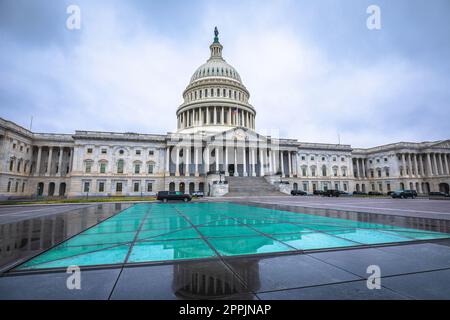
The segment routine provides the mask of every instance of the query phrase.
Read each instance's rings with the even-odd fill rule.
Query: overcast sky
[[[357,147],[369,147],[394,142],[450,139],[450,1],[372,0],[240,1],[175,1],[143,0],[139,1],[63,0],[0,0],[0,116],[28,128],[33,115],[33,132],[72,133],[76,130],[91,130],[148,133],[163,133],[176,131],[176,110],[182,101],[182,94],[196,68],[209,58],[209,46],[213,39],[213,26],[218,26],[225,59],[238,70],[251,95],[250,101],[257,111],[256,123],[257,131],[279,130],[281,136],[307,142],[338,143],[338,133],[342,142]],[[81,30],[66,29],[66,7],[75,3],[81,8]],[[366,26],[367,8],[371,3],[381,7],[381,30],[369,30]]]

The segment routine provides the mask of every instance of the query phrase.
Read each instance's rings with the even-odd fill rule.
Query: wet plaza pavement
[[[450,239],[431,240],[352,248],[289,253],[289,252],[237,257],[227,256],[213,257],[197,260],[146,263],[134,265],[115,265],[99,268],[81,268],[81,290],[68,290],[66,284],[69,275],[64,271],[39,271],[19,273],[7,272],[0,278],[0,299],[293,299],[450,299]],[[31,250],[23,249],[6,258],[3,251],[1,260],[4,266],[17,265],[30,256],[22,252],[31,252],[35,254],[64,240],[127,208],[127,203],[120,208],[113,204],[101,209],[91,206],[38,218],[45,222],[34,222],[31,228],[26,220],[11,223],[22,223],[24,227],[15,229],[23,237],[31,232],[31,242],[23,245]],[[392,226],[411,227],[425,231],[449,232],[448,221],[407,216],[377,215],[338,210],[302,208],[291,203],[287,205],[277,205],[277,209],[333,218],[337,217],[367,223],[377,222]],[[370,275],[366,268],[371,265],[378,265],[381,271],[381,289],[368,290],[366,280]],[[5,233],[7,224],[1,224],[0,237],[3,246],[5,239],[11,239],[11,233]],[[248,199],[240,202],[269,208],[275,204],[257,204]],[[50,224],[45,220],[62,222]],[[45,231],[39,229],[42,224]]]

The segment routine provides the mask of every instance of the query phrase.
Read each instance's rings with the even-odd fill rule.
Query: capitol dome
[[[180,106],[177,111],[177,128],[179,133],[194,133],[199,131],[216,133],[228,130],[237,127],[241,127],[253,130],[255,129],[255,119],[256,113],[253,107],[248,102],[250,95],[243,83],[239,74],[234,67],[229,64],[223,59],[222,54],[223,47],[219,41],[217,28],[215,28],[215,35],[213,43],[210,46],[211,57],[195,71],[187,87],[183,93],[184,102]]]

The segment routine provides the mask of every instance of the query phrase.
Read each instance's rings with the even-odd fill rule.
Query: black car
[[[405,190],[405,191],[413,194],[415,198],[416,197],[418,196],[418,195],[416,190]]]
[[[367,194],[370,196],[382,196],[383,194],[383,193],[375,191],[371,191]]]
[[[159,191],[157,195],[157,200],[164,201],[162,202],[166,202],[169,200],[180,200],[186,202],[191,201],[192,199],[192,197],[188,194],[184,194],[183,192],[173,191]]]
[[[315,195],[322,195],[324,192],[325,191],[319,190],[314,190],[313,193]]]
[[[396,190],[398,191],[394,191],[391,196],[393,198],[400,198],[404,199],[409,198],[414,199],[417,195],[417,193],[412,190]]]
[[[393,196],[391,195],[395,192],[393,191],[388,191],[387,194],[387,196]]]
[[[295,196],[298,195],[303,196],[307,195],[307,192],[300,190],[292,190],[291,193],[291,195]]]
[[[355,191],[354,190],[353,195],[367,195],[367,193],[359,191]]]
[[[449,197],[449,194],[444,192],[429,192],[429,196],[447,197]]]
[[[324,191],[322,195],[322,196],[331,197],[339,197],[341,194],[339,190],[336,190],[330,189],[325,191]]]

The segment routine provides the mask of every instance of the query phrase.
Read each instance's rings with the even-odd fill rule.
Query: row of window
[[[248,101],[247,95],[243,92],[239,90],[224,89],[216,88],[205,88],[207,89],[202,89],[190,91],[186,96],[188,102],[190,102],[199,99],[211,97],[212,98],[216,97],[219,98],[232,98],[239,101],[244,102]]]
[[[16,193],[21,192],[22,194],[25,190],[26,185],[26,181],[16,180],[17,181],[11,180],[9,180],[7,186],[7,193]]]
[[[29,153],[30,149],[28,145],[24,145],[20,143],[15,142],[14,140],[10,138],[10,142],[12,145],[12,149],[14,150],[18,149],[20,152],[24,152]]]
[[[237,79],[239,78],[237,72],[236,72],[232,69],[225,68],[221,67],[222,68],[216,67],[213,67],[209,68],[205,68],[201,69],[195,73],[194,78],[195,79],[200,78],[198,77],[213,76],[229,76],[234,78]]]
[[[326,166],[322,166],[321,170],[322,176],[328,176],[328,171]],[[307,175],[307,167],[303,166],[301,168],[301,175],[304,177],[308,176]],[[310,169],[311,176],[316,176],[316,168],[315,166],[311,166]],[[338,169],[337,167],[333,167],[332,170],[332,175],[335,177],[339,176],[338,175]],[[343,177],[346,177],[347,175],[347,168],[343,167],[341,169],[341,173]]]
[[[87,148],[86,151],[87,154],[93,154],[93,148]],[[136,149],[135,151],[135,155],[140,155],[142,154],[142,150],[140,149]],[[100,153],[103,154],[107,154],[107,149],[105,148],[101,148]],[[148,153],[149,156],[153,156],[154,154],[154,150],[149,150]],[[122,155],[126,152],[122,149],[119,149],[119,154]]]
[[[301,158],[302,161],[305,161],[306,160],[306,156],[304,155],[302,155]],[[337,161],[337,157],[335,155],[333,158],[332,156],[332,161],[335,162]],[[326,157],[324,156],[320,157],[321,161],[326,161]],[[310,160],[313,161],[315,160],[315,156],[310,156]],[[345,157],[342,157],[340,158],[341,162],[345,162]]]
[[[117,173],[119,174],[123,174],[124,172],[125,165],[125,161],[121,159],[117,161]],[[92,169],[94,162],[92,161],[85,161],[85,173],[92,173]],[[99,173],[103,173],[102,174],[107,172],[107,165],[109,165],[105,162],[100,162],[99,165]],[[140,174],[141,172],[141,166],[143,166],[139,163],[135,163],[133,168],[135,174]],[[151,163],[152,164],[147,164],[147,174],[153,174],[154,172],[155,164]]]
[[[91,182],[86,180],[83,184],[83,192],[87,193],[92,192],[97,192],[101,193],[106,192],[106,182],[104,181],[98,181],[97,184],[97,189],[95,190],[91,190]],[[132,183],[133,192],[153,192],[153,182],[147,182],[145,186],[145,191],[143,190],[141,186],[141,182],[137,181],[136,181]],[[110,191],[119,193],[123,192],[124,186],[123,182],[116,182],[114,186],[116,187]],[[111,188],[113,187],[112,185]]]

